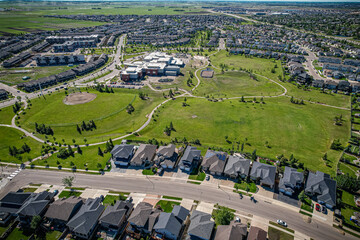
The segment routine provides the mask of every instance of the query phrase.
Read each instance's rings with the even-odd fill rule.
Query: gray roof
[[[187,146],[187,147],[182,157],[181,158],[179,165],[184,165],[184,162],[188,162],[190,165],[193,162],[194,158],[200,158],[201,154],[201,151],[196,149],[196,147],[191,146]]]
[[[186,219],[189,214],[189,210],[179,205],[174,205],[172,212],[177,219],[182,222],[186,220]]]
[[[99,219],[100,223],[105,223],[116,226],[121,226],[123,217],[127,215],[130,211],[132,211],[134,204],[133,204],[128,201],[116,201],[116,202],[112,207],[111,205],[107,207]]]
[[[251,177],[256,178],[260,178],[262,183],[264,183],[270,185],[274,185],[275,180],[276,168],[275,166],[270,165],[258,162],[253,162],[252,168],[250,174]]]
[[[153,206],[151,204],[144,202],[140,202],[136,207],[130,216],[128,220],[130,223],[140,227],[144,227],[147,222],[149,217],[153,210]]]
[[[310,172],[308,176],[306,184],[305,191],[310,193],[316,195],[318,200],[325,202],[327,204],[334,206],[336,205],[336,181],[331,179],[329,175],[319,171],[317,171],[316,174]]]
[[[170,158],[174,155],[176,146],[174,144],[170,144],[166,146],[160,146],[157,152],[157,155],[160,155],[166,158]]]
[[[117,158],[124,158],[126,159],[130,157],[132,153],[134,146],[135,145],[121,144],[119,145],[115,145],[111,152],[112,155]]]
[[[166,230],[176,236],[178,236],[181,229],[182,225],[174,215],[173,213],[161,212],[157,222],[154,227],[154,230]]]
[[[45,217],[64,221],[68,221],[74,211],[74,208],[77,207],[81,206],[83,203],[84,199],[83,199],[79,197],[71,196],[73,197],[59,199],[51,204],[48,209],[45,215]]]
[[[6,195],[0,200],[0,212],[10,213],[14,213],[18,211],[18,210],[30,197],[34,193],[24,192],[11,192]]]
[[[237,222],[233,221],[229,224],[231,225],[221,225],[217,226],[217,230],[216,233],[214,240],[235,240],[242,239],[247,236],[247,225]]]
[[[76,215],[67,223],[67,226],[74,232],[87,235],[93,227],[93,226],[97,224],[98,219],[102,213],[105,207],[101,204],[102,200],[101,198],[96,198],[94,199],[88,198],[85,203],[80,209]]]
[[[279,188],[287,189],[288,191],[292,191],[291,188],[291,186],[295,186],[302,183],[304,178],[304,176],[302,172],[298,172],[296,169],[289,167],[286,166],[285,169],[283,177],[280,180],[279,184]]]
[[[203,160],[201,165],[204,167],[209,168],[209,171],[214,172],[222,173],[224,169],[227,156],[227,153],[218,151],[208,150]]]
[[[242,157],[238,156],[229,156],[227,163],[225,167],[224,172],[225,174],[232,175],[245,174],[246,176],[249,174],[250,164],[251,161]]]
[[[50,193],[46,191],[42,191],[44,192],[32,194],[30,198],[26,201],[18,211],[17,214],[25,216],[35,216],[39,215],[43,212],[50,202],[50,201],[53,197],[53,193]]]
[[[190,224],[188,230],[188,234],[191,235],[204,239],[210,239],[212,232],[215,223],[212,221],[210,221],[211,217],[211,215],[200,211],[194,210],[190,218]]]
[[[155,155],[157,146],[148,144],[141,144],[135,154],[131,160],[132,163],[141,164],[143,163],[143,161],[147,160],[151,161]]]

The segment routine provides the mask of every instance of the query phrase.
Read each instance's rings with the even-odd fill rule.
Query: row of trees
[[[13,147],[9,146],[9,152],[10,156],[17,156],[19,154],[28,153],[32,150],[31,149],[25,142],[22,147],[19,149],[14,146]]]
[[[16,101],[14,105],[13,106],[13,112],[16,114],[21,108],[21,103],[17,101]]]
[[[35,124],[35,129],[37,133],[48,135],[53,135],[54,133],[51,127],[49,126],[45,126],[45,124],[40,124],[40,125],[36,123]]]
[[[98,91],[100,92],[113,93],[114,93],[113,88],[109,88],[106,84],[104,89],[104,85],[97,84],[94,88]]]
[[[97,128],[97,127],[93,120],[91,120],[87,123],[86,124],[83,120],[80,126],[77,123],[77,130],[81,135],[82,133],[82,131],[92,131],[92,130]]]
[[[164,132],[167,136],[170,136],[172,131],[176,131],[174,127],[173,126],[172,122],[170,122],[170,125],[165,127]]]
[[[291,97],[290,102],[294,104],[305,105],[304,101],[302,99],[299,101],[298,99],[294,99],[294,97]]]

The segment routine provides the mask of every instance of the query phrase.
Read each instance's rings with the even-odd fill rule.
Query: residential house
[[[102,214],[99,220],[100,226],[108,230],[111,230],[117,232],[126,221],[126,220],[132,212],[134,204],[129,201],[116,201],[114,205],[109,205]]]
[[[161,165],[162,168],[167,169],[173,169],[175,166],[176,161],[178,156],[176,152],[175,151],[176,147],[174,144],[170,144],[166,146],[160,146],[156,152],[155,163]]]
[[[262,229],[258,227],[251,226],[249,232],[247,239],[248,240],[266,240],[267,238],[267,232]]]
[[[339,81],[338,86],[338,90],[345,91],[349,91],[351,89],[350,82],[343,80],[344,81]]]
[[[18,211],[23,205],[33,194],[28,192],[10,192],[4,196],[0,201],[0,217],[1,215],[0,223],[3,224],[7,224],[11,218],[16,216],[16,214]]]
[[[47,209],[49,205],[53,200],[54,194],[46,191],[42,191],[44,192],[36,193],[32,194],[30,198],[25,202],[17,212],[18,217],[22,225],[27,226],[31,223],[33,217],[36,216],[43,216]]]
[[[309,195],[313,197],[317,202],[321,204],[325,204],[325,206],[331,209],[335,207],[336,205],[336,181],[330,178],[330,175],[324,173],[319,171],[315,173],[310,172],[307,179],[305,188],[305,192]]]
[[[221,225],[217,226],[216,234],[214,240],[246,240],[247,234],[247,225],[244,224],[239,222],[231,221],[229,225]]]
[[[78,212],[67,224],[71,232],[73,232],[77,237],[86,239],[90,239],[96,228],[98,223],[99,218],[103,212],[105,207],[101,204],[103,200],[103,196],[93,199],[91,198],[87,199],[83,206],[82,206]]]
[[[141,144],[134,155],[130,162],[130,165],[133,166],[141,166],[147,164],[149,164],[153,159],[155,155],[157,146],[148,144]]]
[[[201,151],[199,150],[196,149],[198,148],[191,146],[187,146],[182,157],[181,158],[179,164],[179,168],[183,171],[191,172],[193,168],[197,166],[201,158]]]
[[[138,239],[142,236],[149,234],[153,231],[153,228],[157,221],[160,214],[161,210],[157,209],[154,209],[152,205],[148,203],[144,202],[140,202],[133,211],[128,219],[129,224],[127,228],[126,227],[126,232],[132,236],[137,238]]]
[[[290,196],[298,189],[302,187],[304,176],[302,172],[298,172],[296,169],[289,167],[285,166],[285,170],[283,176],[280,180],[279,185],[279,191],[285,194]]]
[[[238,178],[239,176],[242,178],[244,178],[248,176],[250,168],[250,163],[252,162],[248,159],[246,159],[242,156],[237,156],[229,156],[228,160],[225,166],[224,173],[224,175],[229,177],[232,178]]]
[[[115,145],[111,152],[113,162],[114,161],[115,166],[128,166],[131,159],[134,153],[134,145],[122,144],[118,145]]]
[[[8,92],[6,90],[2,89],[0,89],[0,100],[6,100],[8,97]]]
[[[323,88],[324,86],[324,80],[315,79],[317,80],[313,80],[312,85],[314,87],[319,88]]]
[[[57,229],[64,227],[69,220],[77,213],[83,204],[85,200],[79,197],[71,196],[73,197],[65,198],[61,198],[52,203],[45,214],[45,217],[52,222],[53,225],[55,225]]]
[[[259,180],[261,185],[267,186],[271,188],[273,188],[275,183],[276,167],[274,166],[258,162],[254,161],[256,162],[253,162],[250,174],[251,179],[258,181]]]
[[[154,230],[157,234],[157,238],[162,239],[164,238],[172,240],[177,240],[178,237],[182,227],[182,222],[179,222],[177,218],[175,217],[173,213],[161,212],[159,216],[158,220],[154,227]]]
[[[188,228],[187,233],[188,234],[186,238],[188,240],[200,240],[198,239],[205,240],[210,240],[213,231],[214,225],[215,224],[211,219],[211,215],[200,211],[194,210],[191,215],[190,218],[190,224]]]
[[[338,84],[336,81],[329,80],[325,82],[325,86],[327,89],[334,90],[337,88]]]
[[[223,173],[227,157],[227,153],[226,152],[214,151],[209,149],[206,153],[201,165],[203,170],[206,171],[210,172],[213,175],[220,175]]]

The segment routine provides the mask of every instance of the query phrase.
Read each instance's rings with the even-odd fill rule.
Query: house
[[[229,225],[221,225],[217,226],[216,234],[214,240],[246,240],[247,234],[247,225],[244,224],[239,222],[231,221]]]
[[[285,169],[283,177],[280,179],[279,186],[279,191],[287,195],[291,196],[297,189],[301,188],[302,184],[303,184],[304,176],[302,172],[298,172],[296,169],[289,167],[285,166]]]
[[[148,203],[144,202],[140,202],[133,211],[128,219],[129,224],[126,230],[127,233],[138,238],[139,238],[144,235],[150,234],[153,230],[153,228],[157,221],[160,214],[161,210],[157,209],[154,209],[152,205]]]
[[[134,153],[134,145],[122,144],[118,145],[115,145],[111,152],[113,162],[114,161],[115,166],[128,166],[131,159]]]
[[[209,149],[206,153],[201,165],[203,170],[206,171],[207,171],[214,175],[221,175],[223,172],[225,165],[227,157],[227,153],[218,151],[214,151]]]
[[[66,198],[62,198],[57,200],[51,204],[50,205],[46,213],[45,212],[45,217],[51,221],[53,225],[57,226],[57,228],[61,228],[66,225],[66,224],[79,210],[83,204],[85,200],[79,197],[71,196],[73,197]]]
[[[160,164],[162,168],[167,169],[173,169],[177,159],[177,154],[175,151],[176,147],[174,144],[170,144],[166,146],[160,146],[156,154],[155,160],[154,160],[156,164]]]
[[[137,150],[135,154],[131,160],[130,163],[131,166],[141,166],[145,164],[149,164],[153,159],[155,155],[157,146],[148,144],[141,144]]]
[[[324,86],[324,80],[320,80],[316,79],[318,80],[313,80],[312,85],[314,87],[319,88],[323,88]]]
[[[200,211],[194,210],[191,215],[190,220],[190,224],[187,232],[188,236],[185,238],[188,240],[199,240],[197,239],[206,240],[210,240],[214,226],[215,222],[211,221],[211,215]]]
[[[193,168],[197,166],[201,158],[201,151],[199,150],[196,149],[198,148],[191,146],[187,146],[182,157],[181,158],[179,164],[179,168],[183,171],[191,172]]]
[[[82,206],[78,212],[67,224],[71,232],[73,232],[77,237],[86,239],[90,239],[93,233],[97,226],[99,218],[103,212],[105,207],[101,204],[103,200],[103,196],[93,199],[91,198],[87,199],[83,206]]]
[[[0,100],[6,100],[8,97],[8,92],[6,90],[2,89],[0,89]]]
[[[175,217],[173,213],[161,212],[159,216],[158,220],[154,227],[154,231],[161,236],[171,240],[176,240],[178,237],[182,227],[182,222],[179,222],[177,218]]]
[[[247,239],[248,240],[266,240],[267,238],[267,232],[262,229],[258,227],[251,226],[249,232]]]
[[[109,205],[102,214],[99,220],[101,227],[115,231],[115,232],[119,230],[129,216],[133,209],[134,204],[128,201],[116,201],[114,205]]]
[[[229,177],[232,178],[238,178],[239,176],[242,178],[244,178],[248,176],[250,168],[250,163],[252,162],[248,159],[243,158],[245,157],[239,156],[229,156],[228,160],[225,166],[224,173],[224,175]]]
[[[344,81],[339,81],[338,86],[338,90],[345,91],[349,91],[351,89],[350,82],[346,81],[342,80]]]
[[[267,186],[271,188],[273,188],[275,183],[276,167],[274,166],[258,162],[253,162],[250,174],[251,179],[256,180],[256,181],[259,180],[261,185]]]
[[[336,203],[336,181],[330,178],[330,175],[324,173],[319,171],[315,173],[310,172],[307,179],[305,187],[305,192],[309,195],[313,197],[317,202],[321,204],[325,204],[325,206],[331,209],[335,207]]]
[[[49,205],[53,200],[54,194],[46,191],[42,191],[44,192],[36,193],[32,194],[30,198],[25,202],[17,212],[18,217],[22,225],[27,226],[31,223],[33,217],[36,216],[43,216],[47,209]]]
[[[333,90],[337,88],[338,84],[336,81],[329,80],[325,82],[325,87],[328,89]]]
[[[33,194],[28,192],[10,192],[4,196],[0,201],[0,217],[1,215],[0,223],[5,224],[7,224],[10,219],[15,216],[18,211],[23,205]]]

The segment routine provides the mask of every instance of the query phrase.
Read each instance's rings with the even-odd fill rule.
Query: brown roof
[[[247,234],[247,226],[244,224],[237,222],[232,221],[230,224],[231,225],[219,225],[216,232],[215,239],[213,240],[238,240],[245,239]]]
[[[260,228],[251,226],[250,229],[249,234],[247,240],[266,240],[267,236],[267,232]]]

